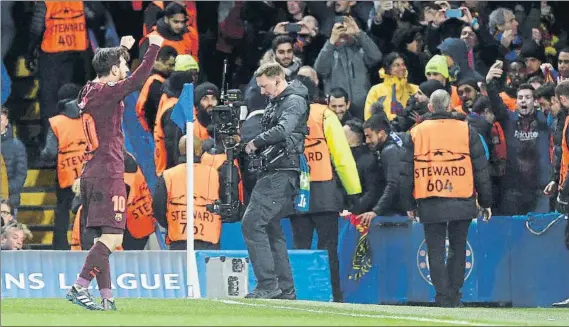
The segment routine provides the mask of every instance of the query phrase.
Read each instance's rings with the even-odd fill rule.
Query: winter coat
[[[20,203],[20,194],[26,179],[28,166],[26,149],[23,143],[17,138],[13,136],[12,128],[9,124],[6,133],[1,135],[1,153],[4,159],[8,178],[10,201],[13,207],[18,207]]]

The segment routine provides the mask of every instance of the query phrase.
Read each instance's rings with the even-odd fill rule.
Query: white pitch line
[[[248,306],[257,307],[261,307],[286,310],[307,312],[321,314],[328,314],[353,317],[355,317],[385,319],[395,319],[421,322],[442,323],[458,325],[479,326],[492,326],[491,324],[485,323],[477,323],[461,320],[448,320],[432,318],[427,318],[407,316],[386,315],[376,314],[366,314],[356,313],[338,312],[312,309],[308,309],[290,306],[274,305],[254,303],[249,303],[223,299],[211,299],[214,301],[229,304]]]

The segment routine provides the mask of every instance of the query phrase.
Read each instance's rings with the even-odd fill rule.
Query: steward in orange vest
[[[312,103],[309,109],[309,116],[307,122],[309,132],[304,141],[304,154],[308,162],[310,175],[310,199],[309,212],[290,216],[294,240],[294,249],[310,249],[314,230],[318,231],[319,249],[329,250],[332,291],[334,300],[339,302],[343,301],[340,285],[339,263],[337,251],[338,233],[334,232],[338,229],[338,215],[344,208],[344,194],[341,189],[344,189],[349,197],[361,193],[361,186],[357,167],[342,126],[336,114],[325,105]],[[307,87],[309,98],[314,100],[317,88],[313,80],[306,76],[300,75],[296,78]]]
[[[56,188],[57,204],[54,223],[53,250],[69,250],[67,234],[69,222],[69,214],[74,196],[71,187],[73,183],[81,174],[85,157],[84,153],[87,144],[82,122],[80,117],[76,99],[81,87],[75,84],[66,84],[59,89],[58,96],[59,100],[57,107],[59,114],[50,118],[45,147],[41,152],[40,156],[43,162],[56,162],[57,181]]]
[[[96,11],[94,7],[81,1],[35,1],[32,22],[30,26],[30,35],[26,60],[26,65],[30,70],[34,70],[34,61],[36,57],[35,53],[39,45],[39,58],[37,67],[39,80],[39,99],[41,111],[42,125],[41,135],[46,136],[49,126],[48,119],[58,114],[57,109],[57,93],[64,84],[73,82],[74,78],[85,74],[84,53],[90,45],[87,33],[87,23],[99,24],[93,20],[88,22],[85,13],[85,6]]]
[[[223,186],[220,182],[223,176],[220,170],[225,161],[225,155],[214,155],[204,152],[201,164],[194,155],[194,243],[195,249],[220,249],[221,217],[208,211],[206,205],[220,199],[220,195],[224,192]],[[154,194],[153,210],[159,224],[167,229],[167,242],[172,250],[185,250],[187,246],[187,212],[186,208],[187,202],[186,197],[187,167],[185,153],[185,135],[180,141],[180,151],[183,155],[180,159],[180,164],[167,170],[159,177]],[[242,199],[242,185],[239,181],[239,188],[235,191],[235,195]],[[238,167],[234,166],[234,175],[237,182],[239,177]]]
[[[141,169],[140,168],[131,154],[125,151],[124,153],[125,163],[125,171],[124,175],[127,192],[127,220],[122,247],[125,250],[143,250],[146,245],[148,238],[155,230],[155,220],[152,208],[152,196]],[[72,250],[90,249],[92,245],[94,235],[89,234],[85,234],[85,229],[81,226],[85,226],[86,218],[81,216],[82,210],[79,206],[74,222],[72,234]]]
[[[197,30],[195,32],[192,28],[188,29],[186,25],[187,18],[186,13],[186,8],[178,3],[172,1],[164,10],[164,17],[158,20],[156,26],[145,36],[139,42],[140,51],[145,51],[148,47],[148,35],[153,34],[158,34],[164,38],[163,47],[168,46],[175,48],[178,54],[190,54],[197,60],[198,56],[199,42]],[[142,60],[143,53],[139,56]]]
[[[481,207],[486,208],[490,207],[492,202],[488,162],[478,133],[465,122],[455,119],[449,112],[435,113],[429,118],[412,129],[410,144],[405,145],[411,150],[404,154],[401,171],[402,177],[401,191],[405,196],[404,208],[408,211],[414,210],[413,198],[417,201],[418,215],[422,223],[426,223],[467,219],[472,219],[478,216],[478,209],[476,203],[476,191],[478,195],[478,201]],[[450,139],[447,135],[454,135]]]
[[[178,141],[182,135],[182,130],[171,120],[172,109],[177,103],[183,89],[184,83],[193,83],[194,74],[190,71],[177,71],[172,73],[170,77],[163,83],[162,90],[163,94],[161,98],[156,116],[154,130],[155,152],[154,156],[157,176],[160,176],[165,169],[173,167],[177,164],[180,154],[178,150]]]
[[[419,218],[423,226],[426,244],[428,244],[428,255],[432,281],[436,291],[435,302],[440,307],[456,307],[460,305],[462,296],[460,292],[464,280],[466,256],[466,242],[471,221],[479,215],[477,200],[487,216],[491,218],[492,188],[486,156],[480,136],[467,122],[455,119],[450,113],[450,96],[445,90],[437,90],[431,96],[429,107],[433,115],[410,130],[410,140],[404,143],[405,148],[401,162],[400,173],[401,177],[400,184],[402,207],[412,219]],[[448,253],[453,253],[455,260],[443,261],[445,253],[445,241],[447,232],[451,241]]]
[[[153,72],[143,85],[136,103],[136,113],[139,121],[144,129],[148,132],[152,132],[154,128],[155,120],[158,107],[162,93],[161,89],[164,81],[169,77],[174,70],[177,53],[175,49],[171,47],[162,47],[159,52],[153,68]]]
[[[87,37],[86,21],[84,11],[84,5],[82,1],[46,1],[45,4],[46,9],[45,14],[45,29],[41,46],[42,51],[48,53],[54,53],[70,51],[82,51],[86,50],[89,44]]]
[[[163,17],[164,13],[165,6],[171,2],[169,1],[152,1],[146,8],[144,12],[143,37],[145,36],[155,27],[158,20]],[[198,32],[197,17],[197,13],[195,1],[183,1],[186,9],[186,25],[188,30]]]

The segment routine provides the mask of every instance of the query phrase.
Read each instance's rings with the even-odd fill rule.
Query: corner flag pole
[[[193,140],[194,128],[193,123],[194,119],[193,110],[193,104],[194,84],[185,84],[183,92],[188,94],[187,100],[188,103],[184,103],[184,114],[186,121],[186,145],[187,179],[186,183],[187,213],[186,212],[187,222],[186,230],[187,236],[187,285],[189,298],[201,298],[201,296],[194,243],[194,168],[193,164],[194,144]]]

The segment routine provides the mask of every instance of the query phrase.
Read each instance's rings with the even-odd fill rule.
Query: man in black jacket
[[[472,219],[478,216],[477,202],[482,207],[485,221],[491,217],[492,198],[488,164],[482,144],[477,132],[465,122],[453,118],[450,114],[450,96],[445,90],[437,90],[431,95],[429,109],[435,114],[411,130],[411,139],[405,143],[406,150],[403,155],[401,166],[401,202],[411,219],[419,218],[424,228],[431,278],[436,291],[435,299],[437,306],[450,307],[459,307],[462,295],[460,291],[464,282],[466,247],[468,231]],[[445,265],[445,241],[448,232],[449,254]]]
[[[304,151],[304,140],[308,132],[307,124],[308,114],[308,90],[298,81],[287,83],[284,70],[278,63],[268,63],[260,67],[255,73],[256,81],[262,94],[269,96],[270,102],[266,108],[261,121],[263,132],[247,143],[245,150],[248,155],[261,149],[266,155],[268,164],[261,173],[254,188],[242,222],[242,230],[256,278],[258,282],[257,286],[246,298],[264,298],[266,299],[294,297],[296,293],[286,246],[286,242],[279,220],[294,211],[294,199],[299,190],[300,156]]]
[[[378,196],[382,193],[384,182],[380,166],[377,157],[364,142],[365,138],[361,120],[354,119],[346,122],[344,126],[344,131],[356,163],[358,174],[362,188],[362,192],[357,202],[352,204],[350,211],[357,215],[372,210]],[[349,208],[349,205],[344,206]]]
[[[372,115],[363,125],[366,143],[372,150],[380,152],[380,159],[383,176],[386,182],[385,188],[381,196],[371,211],[365,212],[359,216],[363,224],[368,225],[375,216],[382,216],[402,214],[402,210],[399,209],[400,187],[399,188],[400,175],[399,170],[401,158],[404,152],[403,143],[403,139],[408,139],[408,136],[403,133],[394,133],[390,132],[390,124],[383,116],[377,115]]]

